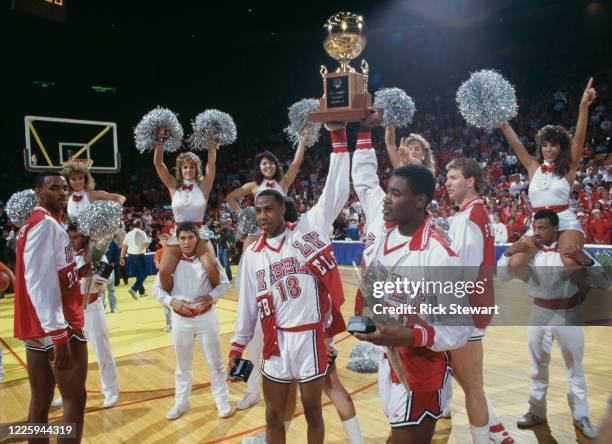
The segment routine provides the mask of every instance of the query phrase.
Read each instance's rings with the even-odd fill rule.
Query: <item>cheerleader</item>
[[[91,161],[83,161],[76,159],[72,159],[65,163],[62,170],[62,174],[68,184],[69,196],[67,208],[67,212],[68,216],[72,222],[76,222],[78,215],[94,201],[99,200],[107,200],[114,201],[122,205],[126,199],[124,195],[110,193],[99,190],[95,190],[95,182],[90,173],[90,169]]]
[[[214,249],[206,233],[203,223],[207,201],[211,192],[216,172],[215,166],[218,142],[214,141],[209,145],[205,176],[202,176],[201,159],[192,152],[183,152],[177,156],[175,176],[172,175],[163,160],[163,150],[161,145],[156,145],[154,153],[154,163],[158,176],[170,193],[175,224],[190,222],[196,224],[199,232],[199,239],[197,244],[196,253],[205,269],[212,285],[216,286],[219,282],[219,275],[216,265]],[[172,291],[173,285],[173,279],[172,275],[180,259],[181,255],[176,236],[172,235],[168,241],[161,257],[159,275],[162,287],[168,293]],[[158,128],[157,140],[163,140],[167,135],[167,130],[163,128]]]
[[[561,126],[547,125],[540,129],[536,135],[537,151],[536,157],[530,155],[510,125],[506,123],[501,126],[502,131],[523,166],[527,169],[529,176],[528,196],[534,213],[548,209],[555,211],[559,217],[559,250],[563,251],[570,247],[582,248],[585,242],[585,236],[575,215],[569,207],[570,192],[579,166],[587,129],[589,107],[596,97],[596,91],[592,88],[593,78],[590,78],[580,102],[578,119],[573,139],[567,130]],[[537,247],[532,236],[531,228],[522,239],[528,245],[528,251],[514,254],[510,261],[510,268],[526,267],[537,251]],[[562,255],[563,264],[567,267],[575,267],[579,265],[572,257]]]
[[[226,199],[232,211],[239,216],[241,211],[240,206],[238,202],[242,197],[250,195],[254,197],[260,192],[266,189],[273,189],[285,196],[296,178],[304,158],[305,146],[305,141],[308,135],[309,128],[307,127],[303,132],[295,153],[294,158],[288,169],[286,174],[284,174],[280,162],[276,156],[268,150],[257,154],[255,158],[254,167],[254,172],[255,180],[245,184],[229,193]],[[260,234],[259,227],[253,233],[249,233],[245,239],[243,245],[243,252],[254,241],[255,241]]]
[[[421,135],[412,133],[407,137],[400,138],[400,145],[396,147],[395,128],[390,127],[385,129],[385,142],[390,162],[393,168],[397,168],[404,165],[415,164],[421,164],[428,168],[435,176],[435,160],[429,142]]]

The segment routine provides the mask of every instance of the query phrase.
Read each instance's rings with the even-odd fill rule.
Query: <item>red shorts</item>
[[[419,426],[427,416],[436,420],[442,416],[442,412],[447,402],[443,394],[443,390],[419,391],[408,391],[402,383],[396,384],[391,381],[389,369],[389,363],[387,359],[381,359],[378,372],[378,383],[380,400],[391,427]]]

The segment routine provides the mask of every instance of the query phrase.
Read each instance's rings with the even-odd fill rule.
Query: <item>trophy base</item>
[[[309,120],[313,122],[358,122],[367,117],[368,113],[368,108],[360,108],[362,109],[332,111],[314,112],[309,115]]]

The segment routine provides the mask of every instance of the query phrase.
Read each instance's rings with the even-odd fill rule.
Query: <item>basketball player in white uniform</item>
[[[582,362],[584,353],[584,339],[580,316],[580,307],[582,296],[573,280],[567,276],[558,247],[559,219],[558,214],[551,210],[542,210],[535,214],[532,227],[538,250],[530,263],[529,274],[519,276],[526,284],[527,291],[533,300],[528,330],[528,342],[532,365],[530,390],[529,411],[517,422],[518,428],[528,428],[546,422],[546,394],[549,382],[548,372],[553,341],[557,339],[567,369],[568,383],[567,399],[572,413],[574,424],[585,436],[594,439],[597,435],[597,429],[590,424],[586,384]],[[607,289],[609,282],[602,267],[580,248],[573,248],[563,253],[569,255],[588,270],[588,276],[596,286]],[[519,241],[507,249],[498,262],[498,273],[501,279],[507,280],[513,277],[509,265],[512,254],[526,249],[525,243]]]
[[[165,417],[171,420],[177,419],[191,409],[189,399],[192,382],[192,364],[195,338],[198,338],[203,353],[206,359],[211,377],[212,392],[215,398],[218,416],[224,418],[230,416],[232,411],[229,401],[229,390],[225,378],[225,369],[219,341],[219,329],[214,303],[230,289],[230,283],[221,265],[216,261],[220,281],[218,285],[212,286],[202,265],[196,255],[196,246],[198,242],[198,229],[195,224],[187,222],[177,225],[176,234],[182,255],[174,271],[174,285],[171,293],[166,292],[162,287],[159,274],[154,282],[153,295],[160,303],[172,309],[172,332],[176,355],[175,388],[175,404]]]
[[[261,322],[264,337],[261,370],[263,377],[263,390],[266,403],[267,442],[285,442],[284,410],[291,383],[296,381],[300,384],[301,397],[308,426],[308,442],[321,443],[324,438],[324,426],[321,408],[323,381],[329,366],[326,337],[332,337],[346,328],[339,310],[344,298],[340,277],[327,231],[347,201],[349,193],[349,168],[350,160],[346,145],[346,131],[342,126],[331,133],[333,149],[326,183],[319,201],[294,224],[286,223],[283,218],[285,207],[283,196],[276,190],[263,190],[255,200],[257,222],[263,233],[248,249],[243,260],[243,273],[250,279],[241,279],[239,307],[229,364],[230,369],[241,355],[253,335],[258,318]]]
[[[273,153],[266,151],[256,154],[254,172],[255,180],[247,183],[229,193],[226,198],[231,209],[238,217],[242,211],[238,201],[246,196],[251,195],[255,198],[262,190],[272,189],[285,196],[296,178],[304,158],[306,132],[298,144],[293,160],[285,174],[278,158]],[[247,383],[247,392],[236,407],[240,410],[247,409],[257,404],[261,398],[261,379],[260,368],[256,364]],[[254,362],[260,362],[261,358],[263,334],[260,323],[258,323],[253,336],[247,347],[247,356]],[[254,232],[250,233],[243,241],[243,253],[257,239],[261,232],[258,227]],[[240,278],[242,274],[242,257],[241,259],[235,281],[235,286],[240,289]]]

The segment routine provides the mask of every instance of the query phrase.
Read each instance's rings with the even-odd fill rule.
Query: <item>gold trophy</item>
[[[341,66],[334,72],[329,72],[323,64],[320,71],[323,82],[323,95],[320,99],[320,112],[311,113],[309,117],[312,122],[352,122],[359,121],[368,115],[368,109],[372,104],[371,96],[367,90],[368,73],[369,69],[366,60],[361,61],[361,73],[356,72],[349,64],[351,60],[359,56],[364,50],[366,43],[366,27],[362,17],[351,12],[339,12],[328,19],[323,28],[325,36],[323,44],[326,53],[339,62]]]

